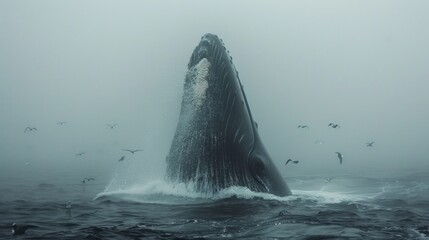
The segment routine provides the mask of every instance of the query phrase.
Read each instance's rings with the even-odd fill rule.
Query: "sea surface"
[[[429,239],[429,174],[425,172],[393,177],[372,178],[360,176],[349,177],[340,175],[328,181],[326,176],[307,176],[286,178],[294,196],[278,197],[270,194],[256,193],[241,187],[232,187],[212,195],[203,195],[190,190],[189,186],[178,185],[172,186],[160,180],[113,190],[108,182],[91,181],[86,183],[28,182],[24,184],[15,182],[2,182],[0,200],[0,239],[215,239],[219,238],[232,239]],[[31,225],[24,235],[11,236],[11,225],[14,222],[21,226]],[[66,207],[67,200],[71,203],[71,208]]]

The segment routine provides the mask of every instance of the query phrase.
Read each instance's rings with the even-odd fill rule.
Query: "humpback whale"
[[[170,150],[166,158],[167,166],[165,177],[167,181],[174,183],[183,183],[193,187],[195,191],[210,194],[232,186],[243,186],[253,191],[269,193],[279,196],[291,195],[291,192],[265,148],[258,133],[258,126],[252,116],[246,96],[231,57],[222,40],[213,34],[204,34],[191,56],[185,78],[181,107],[178,124],[173,138]]]

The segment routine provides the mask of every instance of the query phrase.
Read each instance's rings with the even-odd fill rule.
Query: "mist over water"
[[[427,208],[429,137],[429,94],[429,56],[428,1],[422,1],[194,1],[49,1],[20,2],[7,0],[0,2],[0,192],[1,236],[9,236],[11,222],[17,222],[40,225],[36,235],[43,238],[58,231],[66,232],[64,238],[93,236],[97,226],[105,230],[107,239],[147,234],[153,237],[260,237],[305,236],[316,232],[339,237],[344,229],[345,238],[372,237],[380,239],[394,239],[395,232],[411,239],[428,239],[429,216],[422,210]],[[190,191],[191,186],[173,186],[164,182],[165,162],[177,124],[187,63],[201,36],[209,31],[223,39],[237,69],[262,141],[294,194],[286,198],[250,192],[245,188],[230,188],[213,195],[203,195]],[[65,201],[73,201],[72,219],[62,212]],[[298,164],[283,165],[288,158],[299,160]],[[341,166],[335,152],[341,152],[344,157]],[[327,126],[332,122],[341,125],[337,130]],[[210,226],[223,233],[205,232]],[[133,154],[122,149],[143,149]],[[83,178],[95,178],[92,182],[82,183]],[[372,227],[363,224],[373,217]],[[278,213],[288,211],[286,220]],[[370,141],[375,141],[373,148],[365,146]],[[391,225],[382,225],[381,221],[392,221]],[[32,126],[38,131],[23,131]],[[345,219],[341,224],[331,218]],[[94,216],[104,218],[100,224]],[[118,124],[112,130],[107,124]],[[174,222],[165,222],[171,215]],[[305,130],[296,127],[307,124]],[[211,214],[203,215],[201,208]],[[215,214],[213,208],[223,210]],[[58,225],[51,226],[52,218]],[[261,222],[260,228],[251,228]],[[106,226],[119,228],[106,230]]]

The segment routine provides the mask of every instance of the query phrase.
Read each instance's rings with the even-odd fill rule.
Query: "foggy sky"
[[[210,32],[222,38],[240,75],[253,116],[258,123],[261,137],[272,158],[284,176],[314,173],[361,173],[427,168],[429,152],[429,95],[429,27],[429,3],[425,1],[337,1],[0,1],[0,174],[15,177],[33,173],[48,178],[52,174],[96,175],[108,178],[119,168],[131,163],[133,171],[156,177],[164,172],[165,162],[177,122],[186,67],[191,54],[203,34]],[[121,165],[117,161],[124,153],[123,148],[144,148],[143,152]],[[284,161],[289,158],[299,160],[301,164],[284,167]],[[335,151],[344,154],[344,164],[339,166]],[[37,127],[37,132],[23,133],[26,126]],[[341,129],[327,128],[330,122],[341,124]],[[117,123],[118,127],[110,131],[105,123]],[[298,124],[308,124],[310,129],[296,129]],[[376,141],[373,148],[364,147],[368,141]],[[68,121],[66,126],[56,125],[61,121]],[[75,153],[87,152],[81,159]],[[323,145],[314,144],[315,140],[323,140]]]

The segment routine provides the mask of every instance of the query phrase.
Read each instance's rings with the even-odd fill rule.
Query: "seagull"
[[[368,147],[372,147],[375,142],[373,141],[366,143],[367,148]]]
[[[57,122],[56,124],[63,126],[64,125],[68,123],[66,122]]]
[[[340,128],[340,126],[338,124],[330,123],[327,125],[333,128]]]
[[[37,131],[37,128],[33,127],[26,127],[24,131],[24,133],[28,131]]]
[[[29,225],[21,225],[19,226],[15,223],[13,223],[12,226],[12,235],[20,235],[25,234],[25,232],[27,229],[36,227],[37,226]]]
[[[297,128],[307,128],[308,129],[309,128],[308,125],[298,125]]]
[[[142,151],[144,150],[132,150],[126,149],[122,149],[123,151],[127,151],[132,153],[133,155],[135,152]]]
[[[90,181],[94,181],[96,179],[92,178],[83,178],[85,179],[80,182],[85,183]]]
[[[285,164],[286,165],[290,162],[294,162],[292,163],[296,164],[300,162],[297,160],[288,159]]]
[[[315,141],[315,144],[320,144],[320,145],[324,143],[323,141],[319,140]]]
[[[109,127],[111,128],[109,129],[113,129],[118,125],[116,123],[114,124],[105,124]]]
[[[341,165],[343,160],[343,155],[339,152],[334,152],[336,153],[338,158],[339,158],[340,162]]]
[[[72,207],[72,203],[69,201],[68,200],[65,204],[65,208],[67,209],[71,209]]]
[[[81,156],[85,154],[87,152],[79,152],[81,153],[77,153],[76,156]]]
[[[121,161],[125,160],[125,156],[121,156],[121,158],[117,161]]]

